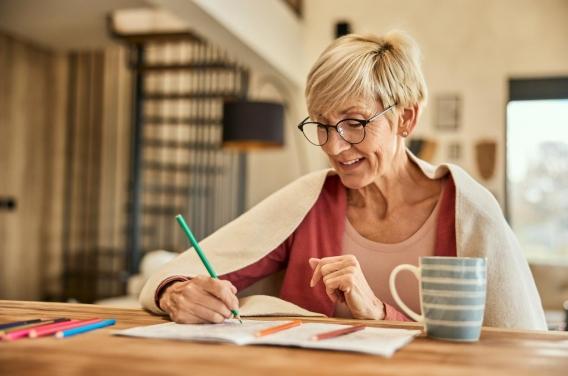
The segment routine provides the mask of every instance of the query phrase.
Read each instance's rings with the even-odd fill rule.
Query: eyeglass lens
[[[350,143],[358,143],[363,140],[365,133],[364,127],[360,122],[350,119],[341,120],[337,125],[337,130],[340,136],[346,141]],[[303,124],[303,131],[305,136],[312,144],[320,146],[326,143],[328,139],[329,132],[333,130],[314,122],[308,122]]]

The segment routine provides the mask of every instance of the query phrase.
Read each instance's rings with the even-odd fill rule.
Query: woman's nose
[[[337,155],[351,147],[351,144],[344,140],[335,129],[329,129],[328,138],[327,142],[323,146],[322,144],[322,149],[328,154],[333,155]]]

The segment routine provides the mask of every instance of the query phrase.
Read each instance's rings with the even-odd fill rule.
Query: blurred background
[[[552,328],[561,328],[565,319],[563,304],[568,298],[568,0],[155,0],[0,0],[0,299],[69,301],[137,307],[136,297],[148,274],[189,246],[173,217],[182,212],[199,240],[204,238],[270,194],[305,173],[328,166],[323,153],[304,140],[295,127],[307,114],[303,94],[306,74],[321,51],[334,39],[349,32],[383,34],[395,28],[409,32],[420,44],[430,97],[419,127],[407,144],[417,155],[433,163],[448,162],[459,164],[494,194],[519,239],[529,261]]]

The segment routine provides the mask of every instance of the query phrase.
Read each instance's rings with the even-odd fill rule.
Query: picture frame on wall
[[[462,146],[460,142],[456,141],[452,142],[450,142],[447,146],[447,156],[450,161],[458,161],[461,159],[462,155]]]
[[[443,131],[456,131],[459,129],[461,120],[461,97],[457,94],[444,94],[435,96],[435,119],[434,124],[436,129]]]

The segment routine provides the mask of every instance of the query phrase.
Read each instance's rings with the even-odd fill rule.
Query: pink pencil
[[[40,337],[54,334],[59,331],[64,330],[70,329],[81,326],[94,323],[102,320],[95,317],[95,319],[81,320],[73,320],[69,322],[55,324],[40,328],[31,331],[29,335],[32,338],[36,338]]]
[[[22,338],[27,337],[31,331],[37,328],[41,328],[41,327],[67,323],[70,319],[62,318],[50,320],[41,325],[41,323],[30,327],[17,330],[10,331],[10,332],[2,336],[2,340],[9,341],[16,340]]]

